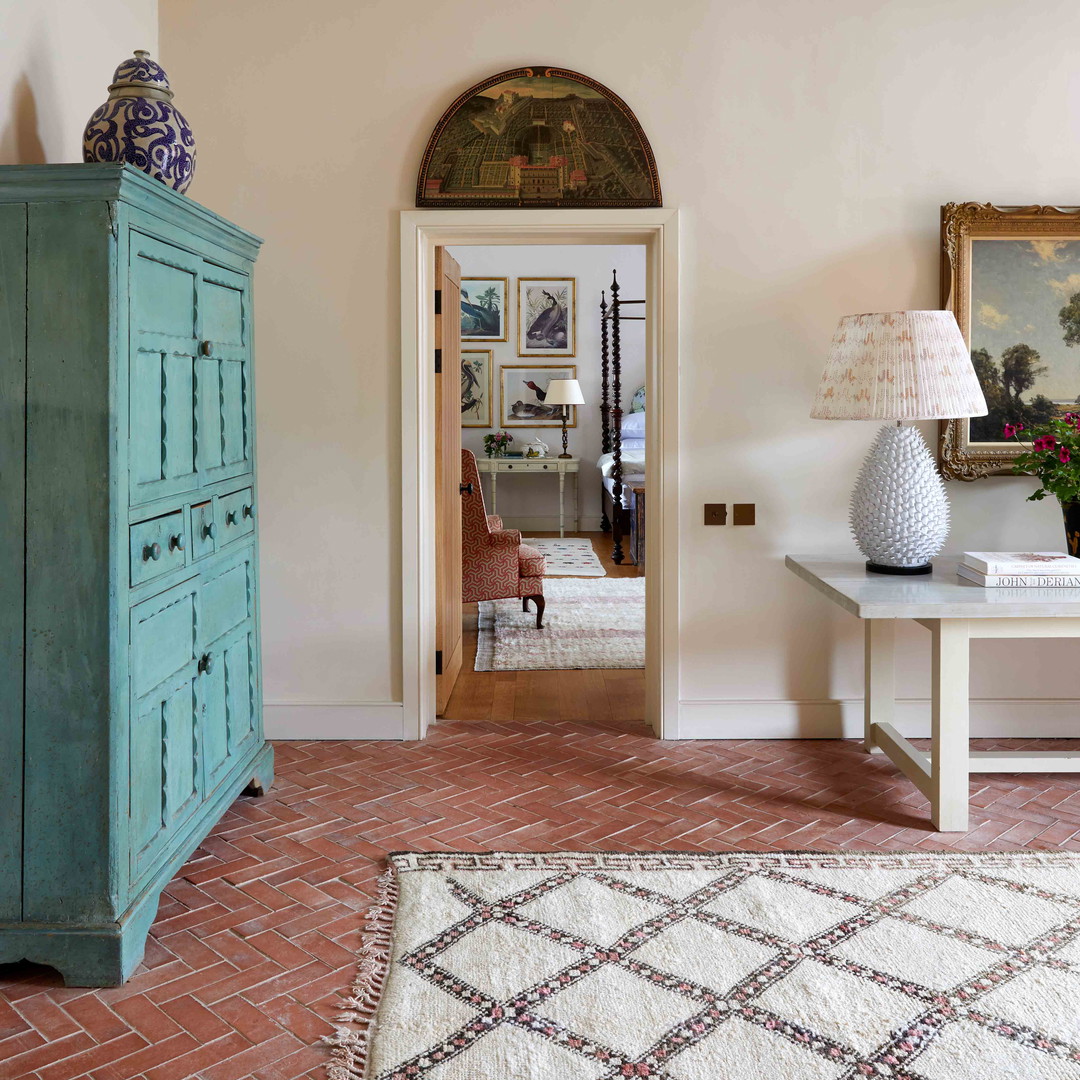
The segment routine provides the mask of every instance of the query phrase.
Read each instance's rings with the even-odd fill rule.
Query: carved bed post
[[[602,291],[600,308],[601,316],[601,368],[602,382],[600,412],[601,411],[602,453],[611,453],[609,405],[609,383],[610,367],[609,363],[608,310],[606,299],[606,292]],[[603,484],[601,490],[601,504],[602,514],[601,527],[603,532],[609,532],[612,526],[607,514],[604,498]]]
[[[612,501],[614,522],[612,559],[614,563],[621,564],[623,560],[621,521],[624,517],[622,503],[621,423],[622,419],[621,396],[621,359],[619,287],[615,271],[613,271],[611,312],[612,372],[612,404],[610,409],[611,425],[611,452],[613,456],[612,481]]]

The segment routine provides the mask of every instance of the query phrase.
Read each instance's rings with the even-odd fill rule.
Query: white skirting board
[[[861,699],[804,701],[776,700],[680,701],[678,739],[774,739],[863,738],[863,703]],[[970,702],[971,733],[973,737],[1080,738],[1080,699],[975,699]],[[930,703],[928,699],[902,699],[897,701],[895,727],[907,738],[930,737]]]
[[[358,702],[354,703],[265,703],[263,709],[265,735],[268,740],[401,740],[404,736],[404,709],[402,703],[382,702]]]

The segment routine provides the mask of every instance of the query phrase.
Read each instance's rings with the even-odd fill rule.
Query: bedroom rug
[[[569,576],[602,577],[607,574],[596,554],[591,540],[587,538],[523,538],[523,543],[538,549],[546,558],[546,576]]]
[[[359,978],[334,1038],[332,1077],[377,1080],[724,1080],[1005,1080],[1077,1080],[1080,1063],[1080,856],[1066,853],[679,853],[393,854],[363,943]]]
[[[535,611],[524,612],[519,598],[478,603],[478,638],[475,671],[645,668],[645,578],[603,578],[586,581],[544,578],[546,605],[543,630],[535,627]]]

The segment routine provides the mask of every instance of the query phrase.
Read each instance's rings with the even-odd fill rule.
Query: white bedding
[[[644,486],[645,480],[644,475],[634,475],[625,477],[622,482],[622,491],[620,501],[624,507],[630,507],[631,491],[631,487],[637,487]],[[614,481],[611,477],[603,479],[602,482],[609,495],[614,499],[613,487],[614,487]]]
[[[627,449],[622,451],[621,456],[623,479],[624,483],[628,482],[631,476],[643,481],[646,472],[645,449]],[[614,465],[614,455],[609,453],[601,455],[597,462],[597,467],[600,469],[603,479],[611,478]]]

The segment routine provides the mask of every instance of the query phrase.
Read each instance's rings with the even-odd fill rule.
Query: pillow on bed
[[[645,434],[645,424],[646,414],[643,412],[636,412],[622,417],[621,427],[621,431],[623,438],[644,438]]]
[[[646,445],[646,440],[643,438],[623,438],[620,445],[622,450],[644,450]]]

